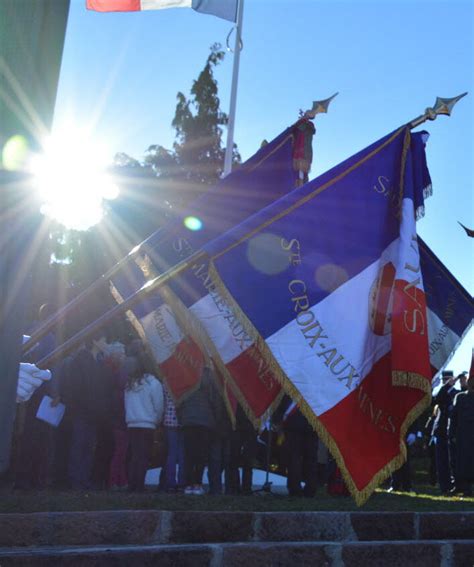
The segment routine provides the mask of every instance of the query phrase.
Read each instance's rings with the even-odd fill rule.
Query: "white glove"
[[[20,367],[17,386],[17,395],[16,399],[17,403],[28,401],[31,397],[35,390],[45,382],[51,379],[51,372],[48,370],[42,370],[33,364],[25,363],[20,363]]]
[[[416,435],[413,433],[409,433],[407,437],[407,442],[408,446],[410,446],[414,444],[416,440]]]

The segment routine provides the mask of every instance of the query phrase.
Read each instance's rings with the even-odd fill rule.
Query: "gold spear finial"
[[[465,92],[453,98],[445,98],[437,97],[434,106],[426,109],[424,114],[410,122],[410,127],[413,128],[418,126],[427,120],[435,120],[438,115],[445,115],[450,116],[453,108],[458,101],[469,93]]]
[[[455,104],[462,98],[468,94],[467,92],[452,98],[443,98],[437,97],[434,107],[434,110],[438,115],[443,114],[449,116]]]
[[[313,105],[311,109],[306,111],[307,112],[300,111],[300,115],[306,118],[314,119],[317,113],[327,113],[328,107],[330,103],[339,93],[337,92],[330,97],[326,99],[318,101],[313,101]]]

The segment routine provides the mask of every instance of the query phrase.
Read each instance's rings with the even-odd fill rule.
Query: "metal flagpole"
[[[187,259],[180,262],[162,274],[144,284],[141,288],[122,303],[118,304],[100,317],[88,325],[75,335],[63,343],[50,353],[40,360],[34,363],[40,368],[47,368],[68,354],[90,338],[105,325],[111,321],[116,317],[131,309],[140,302],[181,273],[202,259],[208,256],[204,249],[195,253]]]
[[[143,246],[148,240],[145,240],[130,251],[128,255],[123,258],[113,266],[106,273],[102,275],[60,310],[52,315],[37,329],[33,332],[28,340],[23,344],[22,349],[23,355],[31,349],[52,329],[65,321],[67,316],[71,314],[76,309],[83,304],[84,300],[90,297],[91,294],[101,289],[108,284],[110,279],[115,275],[130,261],[141,251]]]
[[[110,278],[114,275],[130,260],[141,250],[147,239],[132,250],[125,258],[120,261],[77,297],[73,300],[59,313],[54,314],[42,327],[32,334],[30,340],[23,345],[23,351],[24,353],[31,348],[50,330],[61,321],[83,302],[89,295],[107,283]],[[413,129],[428,120],[433,120],[439,115],[450,115],[453,108],[456,103],[468,93],[464,93],[456,97],[450,98],[443,98],[437,97],[434,106],[426,109],[425,113],[408,123]],[[314,118],[319,113],[326,113],[328,109],[329,104],[338,93],[336,93],[327,99],[319,101],[314,101],[312,109],[301,114],[310,118]],[[243,0],[240,1],[239,6],[240,11],[239,16],[242,17]]]
[[[428,107],[423,114],[408,123],[411,129],[416,127],[429,120],[433,121],[440,115],[445,115],[450,116],[453,108],[458,101],[468,94],[467,92],[462,93],[462,94],[452,98],[445,98],[437,97],[435,103],[433,107]]]
[[[242,35],[243,11],[244,7],[244,0],[238,0],[236,33],[234,51],[233,72],[232,79],[230,105],[227,129],[227,138],[223,176],[224,177],[231,173],[232,167],[232,162],[234,139],[234,126],[235,122],[236,106],[238,79],[240,58],[240,52],[242,48],[242,43],[241,39]]]

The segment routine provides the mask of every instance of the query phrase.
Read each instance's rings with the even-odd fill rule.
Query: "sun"
[[[107,173],[111,155],[105,146],[98,143],[86,131],[69,126],[55,131],[43,144],[43,151],[32,158],[30,167],[35,179],[35,184],[42,202],[42,212],[70,229],[86,230],[100,222],[104,214],[103,200],[116,198],[119,190]]]

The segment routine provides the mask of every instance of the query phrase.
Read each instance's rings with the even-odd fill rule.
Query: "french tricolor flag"
[[[284,195],[295,186],[296,176],[293,166],[293,127],[290,127],[261,149],[234,172],[208,191],[177,219],[150,236],[140,247],[141,254],[134,263],[128,262],[126,267],[111,283],[113,295],[120,302],[129,297],[151,278],[191,255],[204,245]],[[239,384],[219,358],[218,350],[206,334],[204,327],[187,309],[190,305],[188,297],[182,297],[171,289],[160,290],[127,314],[135,328],[147,345],[177,404],[196,387],[199,381],[206,358],[214,358],[229,406],[234,406],[237,398],[246,410],[253,422],[257,425],[265,413],[281,399],[281,385],[274,379],[269,392],[268,380],[262,387],[258,373],[248,373],[243,384]],[[186,228],[186,219],[191,216],[199,221],[202,229],[195,231]],[[253,361],[262,374],[265,370],[264,360]]]
[[[175,298],[179,297],[179,304],[187,308],[191,319],[200,323],[200,335],[205,338],[208,352],[210,352],[217,370],[230,386],[240,404],[256,427],[262,426],[282,399],[283,393],[282,386],[274,367],[262,351],[259,345],[261,341],[254,333],[249,333],[244,322],[245,316],[237,305],[225,295],[221,286],[217,285],[209,262],[204,261],[193,266],[190,271],[178,277],[171,285]],[[171,305],[176,312],[176,302],[171,302]]]
[[[195,265],[171,287],[207,331],[229,373],[243,377],[253,372],[257,363],[270,389],[276,379],[299,406],[333,453],[357,502],[361,504],[387,475],[400,466],[406,456],[405,432],[415,417],[429,404],[432,374],[429,355],[427,310],[416,230],[416,217],[423,207],[423,194],[429,191],[423,135],[402,127],[307,185],[295,190],[205,247],[211,261]]]
[[[418,240],[427,307],[429,350],[431,367],[434,377],[432,387],[436,387],[441,376],[441,372],[449,362],[457,348],[472,326],[474,315],[474,302],[472,297],[441,262],[422,239],[418,236]]]
[[[86,0],[86,6],[89,10],[101,12],[124,12],[154,10],[170,8],[191,8],[198,12],[213,15],[230,21],[235,22],[237,18],[237,10],[238,0]]]

